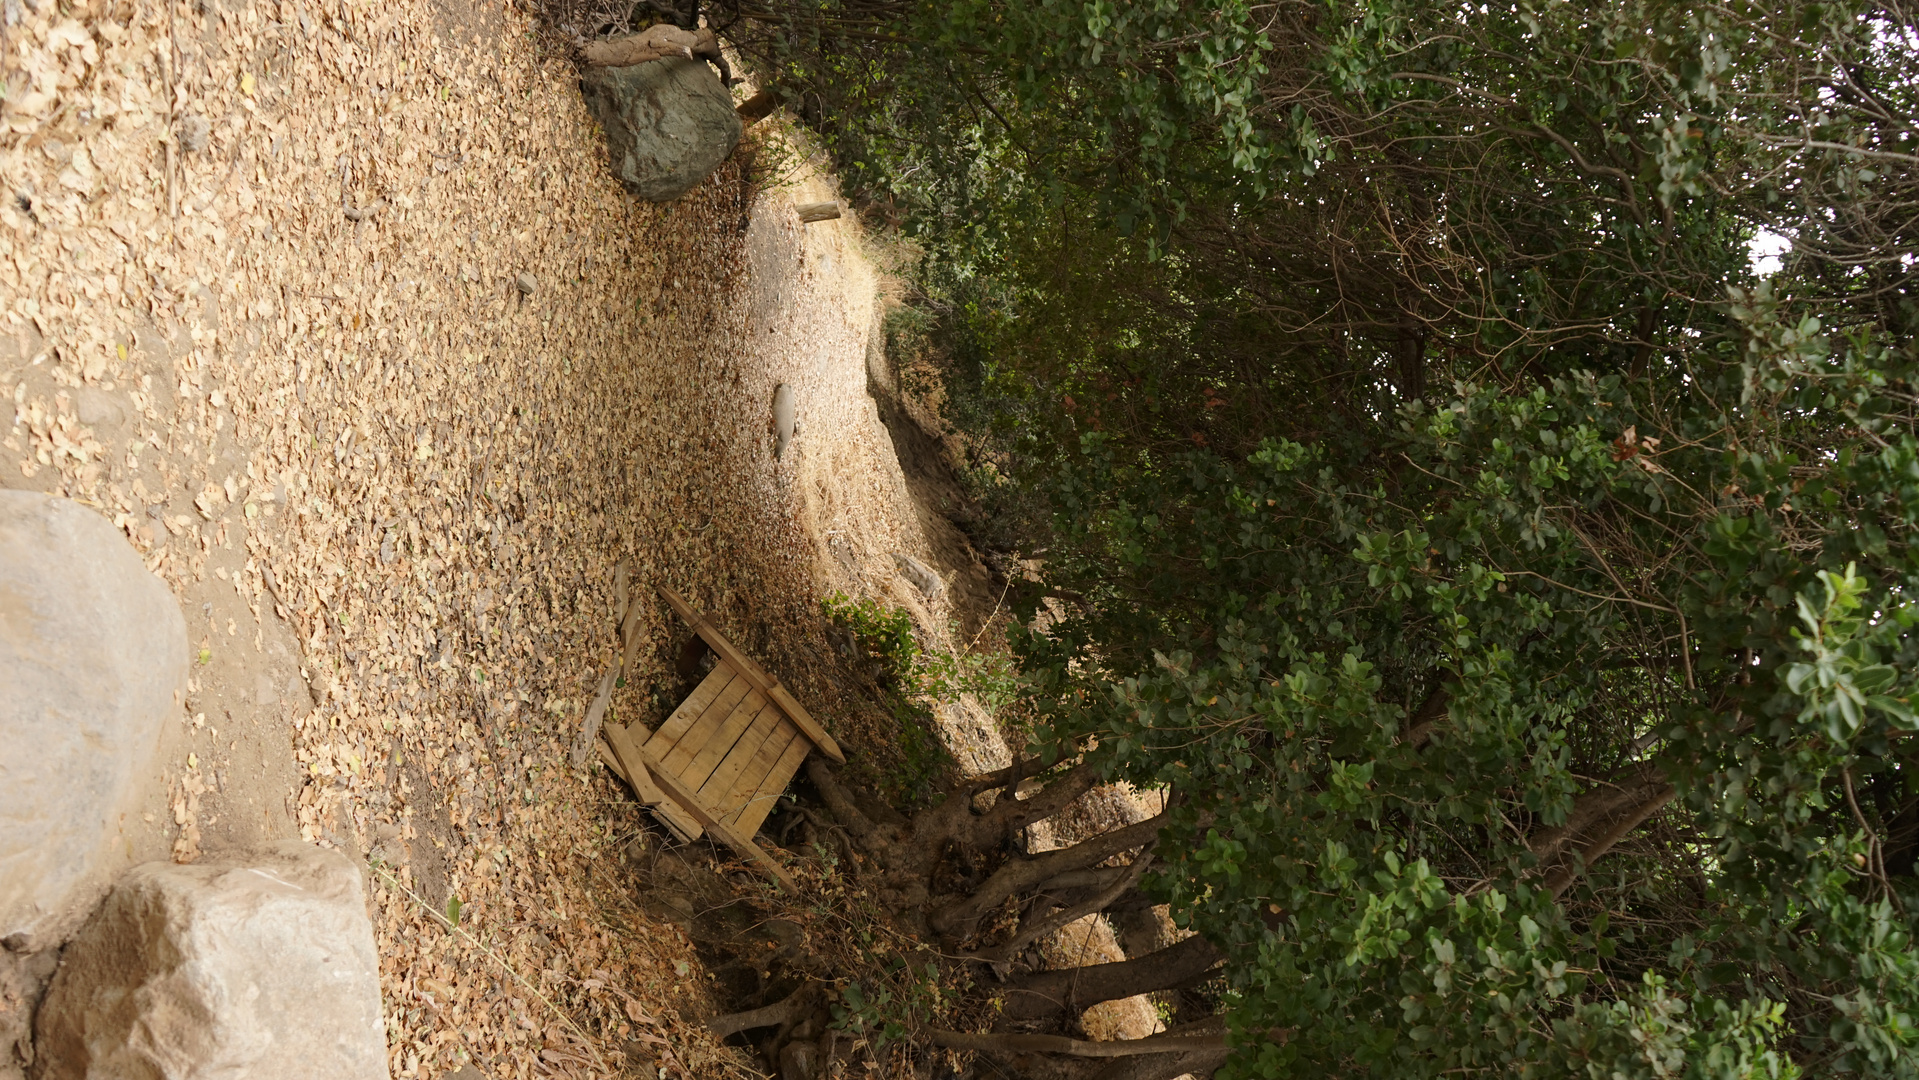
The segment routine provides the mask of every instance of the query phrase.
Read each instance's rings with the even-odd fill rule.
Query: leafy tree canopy
[[[1276,3],[1194,0],[846,0],[744,11],[736,32],[830,141],[870,203],[920,237],[958,401],[988,402],[971,426],[1045,509],[1022,526],[1044,557],[1048,628],[1020,641],[1039,743],[1176,799],[1147,887],[1223,951],[1233,1077],[1281,1077],[1312,1068],[1381,1076],[1781,1077],[1808,1074],[1919,1075],[1918,770],[1919,582],[1913,267],[1919,155],[1919,37],[1897,4],[1803,2],[1444,5],[1395,0]],[[1756,275],[1748,246],[1759,235],[1790,241],[1781,268]]]

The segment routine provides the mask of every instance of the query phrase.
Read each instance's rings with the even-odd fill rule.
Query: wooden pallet
[[[599,751],[604,762],[632,786],[639,797],[672,832],[688,841],[709,833],[753,860],[791,891],[793,884],[775,860],[751,840],[809,752],[815,747],[837,762],[846,760],[837,744],[791,695],[671,589],[660,590],[677,614],[702,637],[718,659],[712,670],[655,732],[640,724],[603,726]]]

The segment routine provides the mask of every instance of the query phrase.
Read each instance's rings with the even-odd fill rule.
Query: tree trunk
[[[1084,840],[1069,847],[1046,852],[1036,857],[1009,862],[998,870],[971,895],[945,905],[930,916],[929,926],[957,941],[971,936],[979,920],[1010,896],[1031,890],[1064,872],[1085,868],[1132,848],[1152,843],[1170,815],[1170,809],[1150,819]]]
[[[1217,1017],[1176,1027],[1148,1039],[1114,1043],[1094,1043],[1049,1036],[971,1036],[965,1048],[993,1053],[1012,1068],[1009,1074],[1029,1080],[1168,1080],[1185,1075],[1204,1080],[1221,1066],[1232,1051],[1224,1044],[1225,1024]],[[1155,1053],[1157,1044],[1174,1039],[1190,1045]],[[1097,1056],[1075,1054],[1074,1048],[1099,1048],[1107,1051]],[[941,1033],[933,1034],[937,1045],[956,1045],[940,1040]],[[1053,1044],[1070,1044],[1069,1048],[1055,1051]]]
[[[1565,824],[1537,835],[1528,845],[1539,860],[1546,888],[1556,897],[1563,893],[1589,865],[1605,855],[1613,846],[1669,802],[1676,794],[1661,768],[1649,763],[1631,768],[1606,786],[1588,791],[1576,800]]]
[[[1032,1021],[1064,1016],[1076,1016],[1097,1003],[1173,988],[1211,971],[1224,957],[1206,938],[1196,935],[1167,948],[1136,959],[1061,970],[1030,973],[1007,986],[1003,1016],[1014,1021]]]

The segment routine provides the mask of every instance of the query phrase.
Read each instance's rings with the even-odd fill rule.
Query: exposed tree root
[[[759,1008],[726,1015],[709,1020],[706,1024],[716,1037],[723,1038],[750,1029],[788,1025],[799,1019],[802,1012],[813,1005],[813,986],[808,983],[782,1001]]]
[[[1164,1080],[1184,1074],[1208,1076],[1228,1054],[1223,1026],[1210,1020],[1147,1039],[1103,1043],[1079,1037],[1079,1015],[1100,1002],[1186,986],[1214,977],[1222,955],[1203,938],[1193,937],[1136,959],[1064,970],[1029,970],[1031,945],[1086,916],[1152,904],[1140,890],[1171,812],[1038,855],[1023,851],[1024,830],[1067,809],[1102,780],[1097,766],[1084,760],[1048,767],[1034,758],[952,786],[945,799],[908,819],[863,798],[817,757],[805,766],[819,803],[796,808],[792,824],[811,843],[835,844],[845,895],[878,902],[871,916],[892,924],[895,944],[876,954],[839,939],[770,948],[745,964],[759,989],[741,988],[748,999],[772,986],[799,986],[776,1003],[714,1018],[708,1025],[721,1038],[776,1028],[758,1044],[768,1063],[784,1075],[828,1076],[832,1062],[855,1052],[872,1055],[876,1024],[898,1024],[905,1013],[875,1013],[871,993],[885,978],[846,970],[850,957],[885,955],[892,971],[924,971],[937,962],[949,987],[980,987],[961,994],[973,1003],[953,1006],[981,1028],[994,1023],[983,989],[992,986],[1003,994],[999,1031],[986,1034],[943,1028],[905,1031],[909,1045],[987,1055],[1033,1080]],[[915,939],[938,942],[948,960],[929,950],[916,957],[891,951]],[[849,978],[868,987],[853,998]]]
[[[1222,1050],[1227,1048],[1225,1032],[1207,1035],[1160,1035],[1134,1040],[1094,1041],[1051,1035],[1007,1034],[979,1034],[938,1030],[927,1033],[935,1045],[948,1048],[1005,1053],[1050,1053],[1077,1057],[1114,1058],[1167,1053]]]

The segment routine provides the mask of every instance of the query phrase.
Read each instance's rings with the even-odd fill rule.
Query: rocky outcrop
[[[605,130],[613,171],[638,197],[655,202],[673,201],[693,188],[722,164],[740,141],[742,126],[730,94],[713,69],[703,62],[675,56],[627,66],[588,68],[581,83],[586,105]]]
[[[164,721],[176,711],[189,661],[184,619],[170,590],[147,570],[125,537],[100,513],[74,502],[33,492],[0,491],[0,748],[0,912],[0,937],[14,953],[32,953],[57,944],[84,921],[126,856],[114,850],[135,780],[150,769]]]
[[[342,854],[295,843],[220,864],[142,864],[126,874],[68,948],[37,1018],[35,1080],[150,1078],[274,1077],[279,1080],[384,1080],[388,1076],[376,953],[359,872]]]

